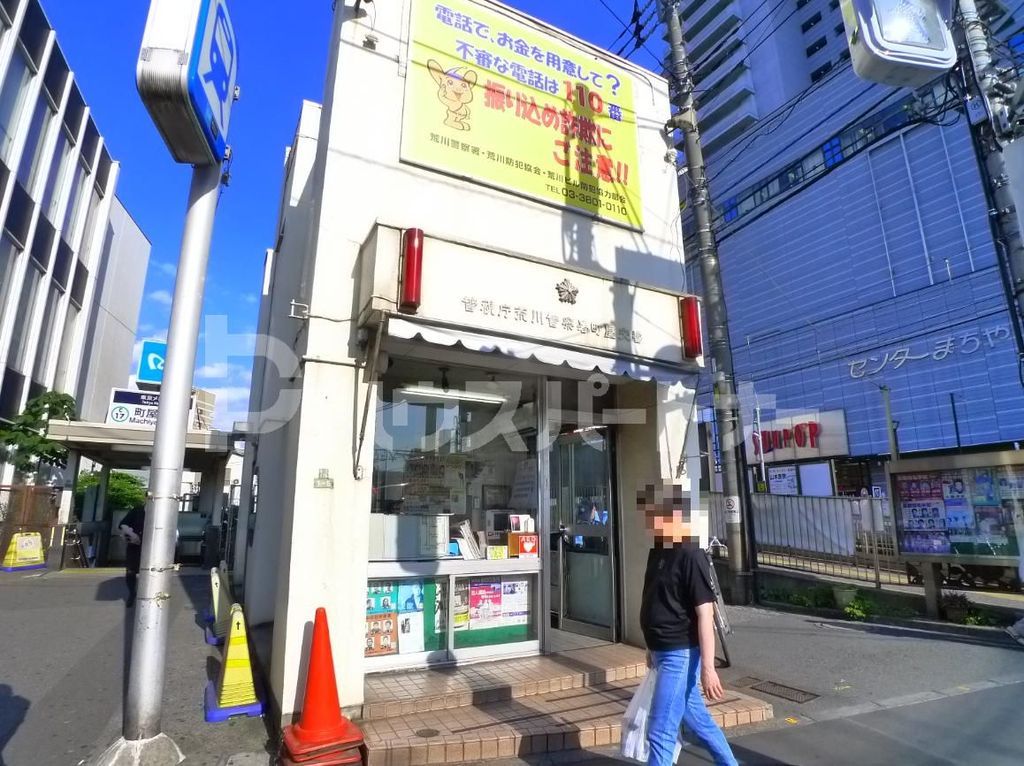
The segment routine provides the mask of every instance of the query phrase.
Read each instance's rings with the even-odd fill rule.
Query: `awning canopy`
[[[556,367],[565,366],[581,372],[599,371],[613,377],[626,377],[640,381],[655,381],[665,384],[680,383],[692,389],[697,385],[698,372],[696,367],[677,367],[641,359],[582,351],[562,346],[542,344],[537,341],[509,336],[476,333],[470,330],[431,322],[417,321],[391,316],[387,323],[388,336],[405,340],[418,339],[433,345],[451,347],[460,346],[468,350],[489,353],[498,353],[524,361],[530,360]]]
[[[48,423],[48,437],[98,463],[121,469],[140,469],[150,466],[155,429],[117,426],[113,424],[78,421],[55,421]],[[232,454],[237,435],[229,432],[215,431],[189,431],[186,438],[184,470],[199,472],[216,466],[226,460]]]

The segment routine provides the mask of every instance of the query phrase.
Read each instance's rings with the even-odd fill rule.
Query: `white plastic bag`
[[[620,751],[624,758],[640,763],[646,764],[649,758],[648,725],[651,706],[657,678],[657,671],[652,667],[637,688],[626,710],[622,721]],[[676,744],[673,763],[677,760],[683,744],[681,738]]]

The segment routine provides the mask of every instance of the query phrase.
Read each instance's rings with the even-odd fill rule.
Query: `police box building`
[[[684,290],[677,171],[662,131],[670,112],[667,81],[496,3],[454,0],[446,3],[338,4],[323,106],[305,102],[287,159],[276,245],[267,255],[242,499],[235,565],[260,658],[269,669],[271,703],[286,723],[298,709],[308,624],[317,606],[327,607],[342,706],[357,706],[364,701],[364,678],[381,671],[534,654],[582,641],[643,643],[636,617],[649,540],[634,503],[638,487],[671,482],[695,493],[698,466],[694,391],[702,360],[698,301]]]

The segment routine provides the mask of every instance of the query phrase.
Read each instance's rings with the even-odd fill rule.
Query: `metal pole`
[[[949,395],[953,421],[955,432],[956,443],[958,451],[962,451],[961,435],[959,426],[958,415],[956,407],[955,394],[951,391]]]
[[[894,461],[899,459],[899,453],[898,444],[896,438],[896,428],[892,416],[890,390],[888,386],[884,385],[878,387],[882,394],[884,405],[889,447],[891,459]]]
[[[1010,311],[1014,314],[1016,334],[1019,340],[1021,324],[1024,319],[1024,242],[1010,185],[1000,140],[1012,140],[1015,136],[1012,128],[1002,127],[1003,120],[995,121],[991,119],[972,129],[980,133],[981,150],[984,157],[983,175],[986,179],[993,208],[990,213],[1006,248],[1005,265],[1009,273]],[[969,68],[974,74],[990,117],[997,113],[1006,116],[1008,112],[1004,93],[1013,91],[1014,82],[1002,80],[993,65],[991,43],[986,26],[979,16],[974,0],[960,0],[959,7],[962,16]],[[1024,348],[1018,348],[1019,364],[1024,364]]]
[[[746,604],[751,602],[753,589],[745,542],[745,526],[750,520],[742,482],[744,478],[741,464],[742,428],[735,390],[728,321],[720,265],[712,224],[709,187],[706,175],[694,101],[692,76],[686,54],[678,5],[674,0],[659,0],[661,13],[668,30],[671,49],[671,73],[675,91],[674,104],[678,110],[666,128],[670,135],[674,129],[682,130],[690,187],[690,200],[696,223],[704,297],[714,374],[714,405],[719,434],[730,568],[734,579],[732,593],[733,603]]]
[[[161,710],[169,619],[170,575],[174,565],[175,536],[194,368],[208,258],[221,181],[221,168],[219,164],[194,167],[171,314],[167,353],[152,455],[146,519],[144,531],[128,689],[123,725],[125,740],[143,740],[157,736],[161,729]]]

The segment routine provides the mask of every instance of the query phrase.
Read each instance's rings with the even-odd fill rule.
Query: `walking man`
[[[136,599],[138,574],[140,569],[142,540],[145,523],[145,509],[143,505],[130,511],[120,523],[119,530],[126,541],[126,581],[128,592],[126,603],[127,608],[133,607]]]
[[[637,507],[646,517],[647,528],[654,534],[655,544],[649,554],[642,596],[640,619],[648,650],[648,663],[657,673],[649,720],[649,766],[671,766],[681,724],[685,724],[709,751],[718,766],[736,766],[737,762],[723,733],[711,717],[701,694],[701,686],[708,699],[717,701],[725,697],[715,666],[714,592],[707,557],[699,546],[699,538],[692,519],[689,500],[677,485],[663,488],[649,487],[637,495]]]

